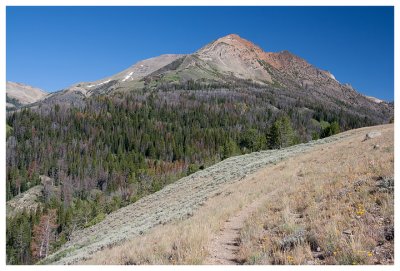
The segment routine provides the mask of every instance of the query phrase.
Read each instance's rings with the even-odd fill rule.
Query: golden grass
[[[210,199],[191,217],[185,220],[175,221],[165,225],[161,225],[157,226],[148,233],[139,237],[112,248],[108,248],[95,254],[91,259],[78,263],[81,264],[201,264],[204,259],[208,255],[207,246],[213,234],[219,231],[225,221],[233,214],[252,201],[255,196],[260,193],[259,189],[249,190],[244,191],[234,186],[228,186],[220,195]]]
[[[280,195],[271,197],[266,200],[263,207],[259,208],[246,223],[241,233],[241,239],[242,243],[239,255],[242,261],[255,264],[369,264],[380,263],[384,264],[393,263],[393,242],[386,241],[383,235],[385,226],[393,225],[394,205],[393,193],[382,192],[376,191],[376,177],[381,176],[393,176],[394,167],[393,146],[393,129],[386,126],[384,130],[383,136],[369,141],[362,142],[359,137],[336,144],[334,148],[330,147],[303,156],[296,161],[302,165],[298,172],[286,180],[287,191],[284,196]],[[287,241],[293,237],[303,231],[303,240],[294,239],[292,243]],[[292,245],[285,248],[282,245],[285,240]],[[378,149],[372,148],[376,144],[380,144]]]
[[[256,209],[247,221],[241,231],[240,259],[247,263],[260,264],[309,264],[313,263],[338,264],[368,264],[380,259],[374,251],[377,242],[382,240],[382,228],[386,220],[393,221],[393,194],[383,193],[368,193],[374,184],[374,177],[379,176],[393,175],[393,124],[378,127],[358,129],[354,135],[343,140],[316,147],[309,152],[266,167],[238,183],[227,185],[221,194],[210,199],[191,218],[157,226],[145,235],[96,253],[89,259],[78,264],[201,264],[208,255],[208,245],[212,237],[217,234],[227,219],[255,200],[263,201],[262,207]],[[288,250],[281,250],[281,243],[284,238],[302,231],[307,232],[307,239]],[[367,131],[379,129],[384,135],[361,143]],[[317,247],[327,255],[322,261],[313,257]],[[359,186],[354,186],[354,181],[367,180]],[[352,230],[352,235],[342,234],[346,230]],[[374,144],[380,144],[379,149],[373,149]]]

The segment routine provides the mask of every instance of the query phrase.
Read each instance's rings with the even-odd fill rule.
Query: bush
[[[94,225],[100,222],[105,219],[105,214],[103,213],[99,213],[97,216],[90,221],[84,225],[84,228],[86,228]]]
[[[199,166],[196,164],[190,164],[187,171],[187,175],[193,174],[194,173],[198,171],[199,170]]]
[[[340,132],[339,122],[335,121],[328,126],[324,129],[322,130],[321,134],[321,138],[328,137],[336,134]]]

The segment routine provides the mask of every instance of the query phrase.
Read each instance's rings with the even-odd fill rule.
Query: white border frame
[[[395,10],[395,46],[395,58],[394,81],[395,91],[394,95],[395,107],[395,175],[397,180],[399,169],[399,162],[396,158],[400,158],[398,143],[400,138],[398,133],[399,127],[400,115],[399,111],[396,107],[399,103],[398,90],[399,92],[399,84],[396,78],[400,78],[399,67],[399,16],[399,0],[338,0],[334,1],[330,0],[283,0],[279,1],[245,0],[192,0],[188,1],[180,0],[163,1],[159,0],[145,0],[141,1],[133,0],[31,0],[1,0],[0,5],[0,85],[3,92],[0,102],[0,119],[5,120],[5,112],[6,60],[6,6],[161,6],[165,5],[172,6],[394,6]],[[2,121],[0,125],[0,137],[1,151],[0,162],[2,169],[0,172],[0,200],[2,203],[0,206],[2,221],[0,225],[0,238],[1,242],[0,249],[1,258],[0,265],[5,267],[8,270],[17,270],[24,269],[35,270],[39,269],[44,270],[49,270],[71,268],[76,269],[95,270],[99,268],[98,266],[75,266],[71,267],[63,266],[6,266],[5,241],[5,229],[6,225],[5,212],[5,168],[5,160],[6,142],[5,121]],[[344,269],[357,270],[399,270],[400,265],[399,242],[400,237],[395,236],[395,265],[391,266],[237,266],[229,268],[240,270],[250,269],[255,270],[275,269],[284,270],[293,270],[293,268],[300,270],[315,270],[319,269],[330,270],[340,270]],[[132,270],[132,268],[144,270],[154,269],[173,270],[197,270],[201,269],[222,270],[227,267],[221,266],[142,266],[136,267],[118,266],[117,268],[121,270]],[[399,212],[397,207],[399,204],[399,189],[396,184],[395,193],[395,218],[399,218]],[[396,219],[395,226],[396,236],[400,229],[400,220]],[[114,270],[117,266],[100,266],[105,270]]]

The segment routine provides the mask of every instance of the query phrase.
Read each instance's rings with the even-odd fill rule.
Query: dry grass
[[[157,226],[148,233],[142,236],[126,242],[124,244],[109,248],[94,254],[92,258],[78,264],[201,264],[208,255],[207,245],[208,245],[212,236],[219,232],[226,220],[241,209],[263,195],[276,190],[280,180],[259,183],[258,180],[267,178],[264,171],[260,172],[249,176],[247,182],[240,183],[227,186],[219,195],[208,200],[193,216],[186,220],[176,221],[169,224]]]
[[[218,196],[211,198],[188,219],[157,226],[142,236],[113,247],[106,248],[78,264],[201,264],[208,255],[208,245],[212,237],[218,233],[226,220],[245,206],[256,200],[265,202],[250,217],[241,232],[240,258],[247,263],[262,264],[353,264],[381,262],[387,263],[376,253],[389,254],[394,244],[382,239],[382,229],[387,224],[393,223],[393,194],[381,192],[369,193],[376,183],[374,177],[393,175],[393,124],[376,128],[362,128],[349,137],[340,141],[318,146],[309,152],[266,167],[251,175],[241,182],[227,185]],[[367,131],[377,129],[381,131],[384,136],[361,142]],[[299,241],[286,249],[281,249],[282,241],[297,235]],[[317,253],[321,254],[322,260],[314,257]],[[350,230],[352,235],[344,234],[344,230]],[[380,144],[379,149],[373,149],[374,144]],[[381,246],[377,250],[377,242],[384,242]],[[357,183],[360,179],[366,181]]]
[[[285,194],[266,199],[263,207],[258,209],[247,222],[241,233],[241,242],[240,257],[242,261],[252,264],[393,264],[393,241],[385,240],[385,229],[393,228],[394,216],[394,205],[393,192],[377,189],[378,176],[393,176],[394,167],[393,140],[393,128],[385,127],[382,137],[363,142],[359,140],[346,140],[328,148],[324,147],[319,151],[307,154],[296,160],[299,166],[297,170],[291,167],[292,176],[282,180],[288,188]],[[379,148],[374,149],[374,144],[379,144]]]
[[[239,193],[232,193],[227,190],[218,196],[210,200],[192,217],[188,219],[174,222],[170,224],[162,225],[157,226],[147,234],[115,247],[104,250],[95,254],[93,258],[83,263],[88,264],[189,264],[200,264],[208,253],[206,249],[209,239],[221,226],[224,221],[233,213],[249,202],[251,198],[245,197],[239,197]]]

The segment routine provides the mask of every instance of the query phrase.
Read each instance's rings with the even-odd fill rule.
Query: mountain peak
[[[214,48],[216,44],[217,45],[225,45],[241,51],[248,50],[259,53],[263,52],[263,50],[259,47],[253,43],[243,38],[236,34],[230,34],[216,40],[200,50],[200,51],[210,45],[210,47]]]
[[[251,79],[263,82],[272,82],[271,76],[260,62],[264,57],[265,52],[262,49],[251,42],[242,38],[236,34],[230,34],[220,38],[208,44],[196,52],[196,55],[214,69],[216,69],[225,73],[231,74],[239,78],[247,79]]]
[[[227,35],[222,37],[217,40],[219,40],[223,41],[227,40],[231,41],[229,40],[235,40],[241,42],[246,41],[244,42],[248,42],[248,41],[240,37],[239,35],[235,34],[229,34]]]
[[[229,34],[224,37],[228,38],[242,38],[237,34],[231,33],[233,34]]]

